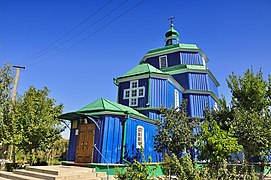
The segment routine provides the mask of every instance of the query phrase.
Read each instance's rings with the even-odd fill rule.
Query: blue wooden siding
[[[174,92],[175,89],[178,90],[179,94],[179,102],[181,102],[182,98],[182,92],[177,89],[172,83],[167,80],[155,78],[151,78],[150,81],[150,103],[149,101],[150,107],[160,108],[163,104],[163,106],[169,108],[174,107],[174,103],[175,99]]]
[[[192,73],[188,72],[190,73],[185,73],[173,75],[173,78],[185,89],[192,90],[211,91],[216,95],[218,96],[218,88],[211,77],[206,73]]]
[[[102,143],[102,147],[101,151],[103,155],[106,158],[101,158],[100,162],[102,163],[106,163],[105,159],[106,159],[108,163],[120,163],[121,159],[122,138],[123,131],[123,127],[122,122],[124,119],[124,117],[120,117],[111,115],[107,115],[104,117],[103,126],[103,131],[102,129],[103,134]]]
[[[180,64],[180,52],[175,52],[173,53],[165,54],[149,58],[147,58],[145,62],[149,63],[150,64],[156,68],[159,69],[159,57],[162,56],[167,55],[168,68],[169,67],[174,66]]]
[[[138,111],[151,119],[155,120],[159,120],[157,119],[161,118],[161,113],[160,115],[159,111],[155,110],[140,110]]]
[[[188,74],[189,78],[189,89],[192,90],[201,90],[208,91],[208,85],[207,78],[208,74],[202,73],[190,73]]]
[[[203,64],[202,59],[202,57],[200,53],[194,52],[181,52],[180,55],[180,64]]]
[[[203,117],[204,111],[208,106],[211,110],[212,109],[215,103],[215,100],[210,96],[212,95],[195,94],[187,94],[184,96],[187,100],[188,98],[188,112],[191,117]]]
[[[219,96],[218,93],[218,88],[216,84],[214,82],[212,78],[208,75],[208,86],[209,84],[208,90],[214,92],[215,95],[218,96]]]
[[[189,82],[188,73],[180,73],[182,74],[177,74],[173,75],[173,77],[185,90],[189,89]]]
[[[146,78],[142,79],[140,79],[138,80],[139,84],[139,87],[145,87],[145,96],[140,98],[138,98],[138,106],[133,106],[133,108],[144,107],[148,106],[147,105],[148,99],[148,79]],[[123,82],[119,83],[118,94],[118,103],[128,106],[129,106],[129,99],[124,99],[123,97],[124,93],[124,89],[130,89],[130,81],[125,81],[127,82]]]
[[[70,136],[69,140],[68,153],[67,160],[70,161],[75,161],[76,155],[77,138],[78,136],[75,135],[75,132],[77,128],[74,128],[70,130]]]
[[[140,150],[136,148],[136,140],[137,126],[141,126],[144,127],[144,142],[145,146],[143,152],[147,161],[148,156],[152,157],[152,162],[159,162],[163,159],[161,159],[161,154],[156,152],[154,148],[154,140],[153,136],[156,135],[156,125],[143,121],[133,118],[128,118],[126,124],[127,129],[126,131],[126,135],[125,154],[125,159],[129,161],[133,161],[135,159],[139,160],[141,159],[141,155]]]

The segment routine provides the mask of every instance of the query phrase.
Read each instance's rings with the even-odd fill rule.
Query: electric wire
[[[114,22],[118,19],[126,14],[138,6],[146,0],[143,0],[141,1],[130,8],[106,24],[91,34],[80,40],[70,46],[63,49],[57,53],[54,54],[42,60],[35,63],[29,65],[29,67],[32,66],[36,65],[49,60],[50,59],[64,52],[81,43],[88,39],[94,35],[108,26]]]
[[[18,62],[18,63],[29,62],[29,60],[34,58],[38,55],[43,52],[47,49],[55,44],[67,36],[79,27],[85,23],[91,18],[96,15],[96,14],[102,10],[112,2],[114,0],[111,0],[109,1],[104,5],[97,10],[93,13],[87,17],[82,21],[75,26],[70,30],[60,37],[58,38],[54,41],[49,44],[48,45],[37,52],[26,58],[25,58]]]
[[[110,11],[105,15],[90,25],[86,27],[86,28],[69,38],[60,44],[59,45],[47,50],[42,53],[38,55],[33,59],[26,62],[30,62],[33,61],[33,60],[38,58],[51,52],[60,47],[64,45],[70,41],[74,39],[80,35],[88,30],[102,20],[111,14],[122,6],[127,2],[129,1],[127,0],[123,2],[119,5]]]

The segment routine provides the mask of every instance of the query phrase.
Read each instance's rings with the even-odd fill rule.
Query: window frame
[[[139,125],[138,127],[137,125],[136,138],[136,148],[144,148],[145,142],[145,137],[144,139],[145,133],[144,135],[145,131],[144,133],[144,127]],[[140,143],[139,139],[139,135],[141,135],[141,139],[142,143],[141,141],[142,144],[140,146],[139,142]],[[141,131],[142,132],[139,131],[140,129]]]
[[[180,107],[180,102],[179,98],[180,100],[179,95],[179,91],[176,89],[174,89],[174,106],[177,111],[180,109],[176,109]]]
[[[168,64],[167,55],[162,55],[164,56],[159,56],[159,68],[161,69],[169,67],[168,66]],[[166,66],[165,67],[161,67],[162,63],[162,58],[165,58],[165,62]]]

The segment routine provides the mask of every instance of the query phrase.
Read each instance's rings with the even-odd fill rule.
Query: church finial
[[[170,20],[170,27],[173,27],[173,19],[174,19],[176,18],[172,16],[167,20]]]
[[[172,16],[167,20],[170,20],[170,29],[166,32],[165,37],[166,35],[166,46],[174,44],[178,44],[179,42],[179,33],[174,29],[173,24],[173,20],[176,18]]]

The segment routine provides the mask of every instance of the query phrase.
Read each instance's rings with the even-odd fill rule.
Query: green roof
[[[58,118],[63,119],[73,120],[83,116],[86,115],[98,115],[99,113],[102,114],[102,112],[110,112],[107,114],[113,114],[128,115],[132,115],[146,119],[148,119],[149,118],[140,113],[132,108],[113,102],[103,98],[101,98],[97,100],[80,109],[77,111],[60,115]]]
[[[142,63],[144,64],[140,64],[135,67],[126,73],[121,77],[120,78],[132,76],[137,75],[148,73],[150,74],[154,73],[155,74],[161,74],[166,75],[168,74],[158,69],[147,63]]]
[[[179,49],[180,47],[180,49],[195,50],[199,50],[199,48],[194,44],[172,44],[174,45],[169,45],[164,47],[158,48],[153,49],[148,52],[147,55],[150,54],[158,52],[167,50],[175,48]]]

